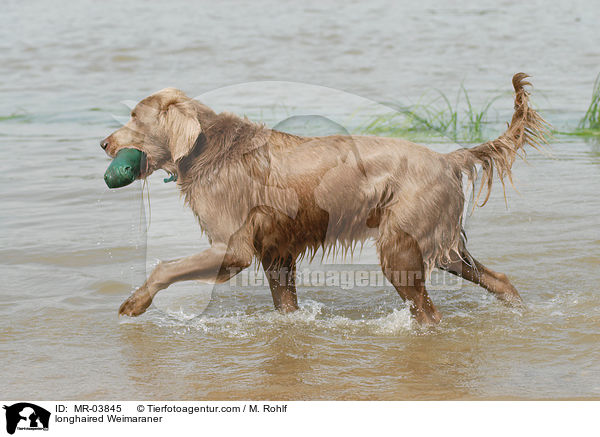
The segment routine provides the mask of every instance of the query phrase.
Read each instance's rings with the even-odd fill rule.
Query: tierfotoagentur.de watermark
[[[295,274],[290,276],[285,268],[277,271],[267,273],[273,278],[284,284],[287,278],[291,278],[298,287],[309,288],[321,288],[334,287],[347,290],[356,289],[381,289],[389,286],[389,278],[393,278],[394,282],[402,286],[413,286],[419,280],[423,280],[421,271],[383,271],[379,265],[373,264],[321,264],[313,267],[303,267],[296,270]],[[238,273],[230,279],[225,285],[233,288],[248,287],[269,287],[268,276],[261,270],[247,269],[242,271],[237,270],[231,273]],[[428,288],[439,290],[453,290],[460,289],[463,279],[438,270],[433,270],[426,282]]]

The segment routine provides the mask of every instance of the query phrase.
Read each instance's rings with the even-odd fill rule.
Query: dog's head
[[[158,169],[163,169],[171,173],[175,173],[177,162],[186,156],[192,151],[197,140],[202,131],[201,122],[205,117],[209,117],[215,113],[204,105],[186,96],[182,91],[172,88],[166,88],[140,101],[132,111],[130,120],[122,127],[101,141],[101,146],[109,156],[114,157],[121,149],[128,148],[138,149],[146,154],[146,162],[142,169],[141,177],[145,177]]]

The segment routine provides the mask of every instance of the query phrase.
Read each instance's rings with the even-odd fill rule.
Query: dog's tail
[[[504,190],[505,186],[504,180],[507,176],[514,188],[512,177],[512,166],[517,155],[525,157],[524,146],[529,145],[539,150],[547,143],[547,138],[550,134],[549,125],[529,104],[529,94],[524,87],[532,84],[524,79],[530,76],[524,73],[518,73],[513,76],[512,81],[515,93],[514,113],[506,131],[496,139],[471,148],[460,149],[450,153],[449,157],[453,160],[460,170],[468,175],[471,183],[475,184],[476,174],[476,165],[480,164],[482,168],[481,185],[475,201],[477,205],[485,185],[488,191],[484,200],[479,206],[485,205],[490,196],[495,167]]]

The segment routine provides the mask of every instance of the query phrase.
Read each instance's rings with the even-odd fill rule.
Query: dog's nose
[[[108,141],[104,140],[102,140],[100,144],[102,148],[103,149],[105,150],[106,149],[108,145]]]

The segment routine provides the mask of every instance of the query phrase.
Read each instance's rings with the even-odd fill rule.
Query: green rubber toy
[[[145,158],[144,153],[139,150],[131,148],[120,149],[104,174],[104,179],[108,188],[118,188],[126,186],[130,184],[140,176],[142,159]]]

